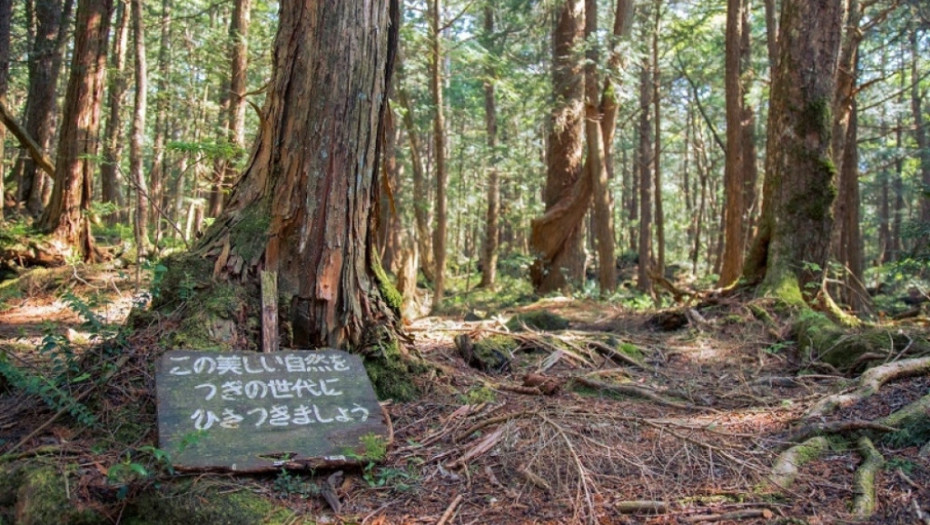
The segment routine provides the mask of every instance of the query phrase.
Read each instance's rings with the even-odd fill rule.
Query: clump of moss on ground
[[[508,322],[506,326],[509,330],[517,332],[522,331],[526,328],[545,331],[554,331],[568,329],[569,323],[567,319],[557,314],[544,310],[535,310],[514,315]]]
[[[21,525],[43,525],[55,523],[66,523],[74,525],[93,525],[109,523],[105,517],[90,509],[83,508],[70,499],[66,489],[64,475],[52,466],[30,464],[4,469],[0,474],[0,518]]]
[[[412,358],[408,357],[402,350],[396,336],[392,335],[386,327],[382,327],[371,330],[366,339],[370,342],[359,349],[367,373],[374,387],[377,397],[382,400],[391,399],[398,401],[410,401],[416,399],[420,396],[420,391],[413,380],[414,376],[426,373],[428,369],[425,365]]]
[[[122,521],[129,525],[187,525],[193,523],[219,523],[229,525],[249,525],[258,523],[271,524],[294,522],[292,512],[276,505],[264,497],[244,489],[232,492],[221,486],[183,482],[178,482],[159,489],[151,488],[131,502]]]

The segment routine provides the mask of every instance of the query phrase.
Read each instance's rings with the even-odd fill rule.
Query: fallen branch
[[[694,405],[667,399],[652,390],[640,386],[617,384],[610,384],[592,380],[583,376],[573,377],[572,380],[584,386],[603,391],[643,398],[650,400],[665,406],[687,410],[694,410],[698,408]]]
[[[499,442],[503,435],[503,426],[486,436],[458,459],[446,464],[450,468],[459,468],[466,465],[467,462],[489,451]]]
[[[859,453],[863,458],[863,462],[856,471],[854,478],[854,483],[856,496],[853,501],[853,513],[860,518],[869,518],[874,512],[876,501],[875,476],[884,463],[884,459],[868,437],[863,437],[858,440],[857,445]]]
[[[50,176],[54,177],[55,173],[55,169],[51,160],[42,152],[42,148],[16,120],[10,111],[7,107],[4,99],[0,97],[0,121],[7,127],[20,143],[29,153],[36,165]]]
[[[718,521],[733,521],[737,520],[762,518],[768,520],[773,517],[773,512],[768,509],[748,509],[718,514],[701,515],[684,518],[683,521],[690,523]]]
[[[655,514],[666,513],[670,510],[671,506],[668,502],[663,501],[643,500],[632,500],[630,501],[622,501],[615,504],[614,507],[617,511],[623,514],[631,514],[646,513]]]
[[[452,516],[456,509],[463,499],[462,494],[458,494],[449,505],[444,512],[441,517],[436,523],[436,525],[445,525]]]

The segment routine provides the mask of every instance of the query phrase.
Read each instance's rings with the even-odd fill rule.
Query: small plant
[[[363,470],[363,480],[372,488],[377,488],[390,487],[399,491],[406,491],[413,488],[417,475],[409,469],[389,467],[376,467],[373,463],[369,463]]]
[[[463,403],[470,405],[476,405],[484,403],[493,402],[496,400],[496,395],[494,391],[486,386],[471,389],[461,396]]]
[[[794,341],[787,340],[789,341],[778,341],[769,345],[769,346],[764,349],[765,353],[772,355],[776,355],[781,353],[795,344]]]
[[[388,444],[386,439],[380,435],[372,433],[368,433],[360,437],[359,440],[364,450],[362,457],[375,461],[383,460],[387,454],[387,448]]]
[[[303,498],[320,495],[320,487],[316,484],[305,480],[299,474],[295,474],[283,468],[273,482],[273,488],[276,495],[281,498],[296,496]]]

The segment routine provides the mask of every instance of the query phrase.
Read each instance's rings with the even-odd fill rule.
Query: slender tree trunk
[[[446,255],[447,225],[447,199],[446,195],[448,183],[447,179],[445,129],[442,75],[442,39],[441,28],[442,0],[430,0],[429,7],[430,40],[429,47],[430,89],[433,105],[433,133],[436,167],[436,187],[435,228],[433,232],[433,248],[435,268],[434,273],[432,306],[434,311],[441,307],[444,291],[444,279]]]
[[[432,251],[430,239],[429,218],[429,193],[422,159],[420,138],[415,123],[410,102],[401,78],[398,78],[396,93],[403,112],[403,121],[409,144],[413,183],[413,201],[417,248],[419,255],[419,266],[428,282],[433,282],[435,267],[432,262]],[[398,67],[399,72],[402,71],[402,62]]]
[[[50,150],[55,132],[56,93],[62,60],[62,49],[60,42],[69,23],[72,0],[35,0],[36,33],[28,63],[29,83],[26,105],[25,128],[27,132],[45,152]],[[25,205],[27,213],[34,217],[40,216],[47,202],[52,182],[48,176],[37,167],[30,157],[22,156],[17,200]]]
[[[125,201],[121,186],[120,164],[123,145],[122,122],[121,111],[128,85],[125,69],[126,65],[130,10],[126,0],[118,0],[116,8],[116,16],[117,24],[114,31],[114,40],[111,53],[108,88],[108,105],[109,114],[104,132],[103,153],[103,161],[100,166],[101,192],[102,202],[114,204],[117,208],[117,212],[107,216],[108,224],[113,225],[124,219],[124,211]]]
[[[891,260],[900,260],[903,248],[901,235],[903,218],[906,212],[904,197],[903,178],[904,160],[901,152],[903,151],[903,128],[904,124],[900,115],[896,117],[895,136],[895,143],[896,155],[894,163],[894,170],[891,189],[893,194],[893,207],[891,219],[891,228],[890,249],[892,257]]]
[[[5,102],[8,89],[10,58],[11,28],[12,10],[12,0],[0,0],[0,102]],[[4,180],[6,176],[3,162],[5,154],[4,148],[5,144],[6,126],[0,126],[0,223],[4,222],[5,188]]]
[[[493,287],[496,280],[500,227],[500,175],[498,169],[499,154],[498,149],[497,116],[495,96],[495,87],[497,72],[490,59],[485,71],[486,75],[484,82],[484,100],[487,143],[490,156],[490,164],[488,168],[487,209],[485,231],[485,241],[482,257],[482,276],[479,286],[486,287]],[[495,31],[494,24],[494,10],[490,2],[484,7],[484,37],[488,51],[492,51],[493,41]]]
[[[756,254],[764,253],[766,257],[750,257],[747,263],[764,261],[764,272],[747,264],[747,275],[764,274],[763,290],[790,302],[801,303],[803,285],[819,278],[826,266],[833,223],[831,210],[836,194],[836,169],[831,159],[830,143],[832,128],[831,112],[835,93],[835,77],[845,12],[844,0],[827,0],[815,3],[798,0],[783,0],[780,35],[778,42],[779,61],[773,77],[768,140],[764,205],[770,212],[763,214],[763,224],[753,250]]]
[[[659,51],[659,35],[662,9],[661,8],[662,0],[655,0],[654,11],[654,22],[652,48],[653,86],[654,124],[655,128],[654,137],[654,153],[652,162],[654,171],[654,179],[655,187],[654,191],[655,213],[655,240],[657,256],[655,268],[656,274],[663,275],[665,270],[665,228],[662,187],[661,153],[662,149],[661,132],[661,105]]]
[[[743,89],[741,83],[741,57],[742,25],[744,4],[743,0],[728,0],[725,46],[725,69],[726,115],[727,124],[726,135],[727,144],[725,168],[725,191],[724,248],[719,286],[727,286],[735,282],[741,274],[743,259],[744,225],[743,208],[744,187],[743,130],[742,124],[743,114]]]
[[[594,206],[593,222],[598,258],[598,279],[601,293],[607,295],[616,287],[616,264],[614,244],[613,218],[611,208],[611,199],[605,157],[605,138],[602,133],[602,115],[599,103],[598,56],[597,45],[588,45],[586,51],[585,80],[585,130],[587,149],[586,175],[591,178]],[[585,40],[592,44],[597,35],[597,0],[585,0]]]
[[[537,293],[543,294],[579,285],[584,279],[584,218],[589,206],[592,192],[591,177],[584,176],[583,162],[583,67],[575,49],[583,40],[583,4],[581,0],[566,0],[560,5],[552,40],[553,64],[553,105],[549,126],[546,155],[547,176],[543,195],[545,214],[531,222],[530,249],[536,259],[530,270],[532,284]]]
[[[758,210],[756,203],[756,188],[758,181],[758,166],[757,161],[758,153],[756,143],[756,119],[754,110],[749,98],[754,70],[752,63],[751,30],[749,14],[752,0],[744,0],[745,4],[742,14],[742,24],[740,54],[740,66],[742,119],[741,123],[743,152],[742,157],[743,179],[744,183],[742,215],[744,219],[743,236],[741,252],[745,255],[752,237]],[[742,259],[739,265],[742,269]]]
[[[764,5],[766,28],[766,39],[768,54],[769,67],[770,71],[775,71],[778,53],[777,43],[779,29],[778,26],[778,15],[776,5],[776,0],[764,0]]]
[[[911,28],[909,37],[911,50],[911,106],[914,122],[914,137],[919,151],[918,155],[920,168],[921,180],[923,187],[924,196],[920,201],[919,220],[925,225],[930,225],[930,195],[926,195],[930,190],[930,140],[927,133],[923,107],[923,95],[921,91],[921,84],[917,81],[921,71],[920,59],[921,54],[918,42],[918,32],[916,28]]]
[[[150,196],[153,202],[163,209],[166,209],[163,202],[165,181],[167,180],[166,158],[166,143],[168,132],[168,110],[171,96],[169,87],[171,80],[171,58],[170,54],[172,0],[162,0],[160,20],[160,38],[157,65],[158,72],[155,89],[155,117],[151,167],[149,172],[150,190]],[[162,221],[157,210],[152,206],[150,217],[153,226],[156,243],[161,237],[161,227]]]
[[[142,0],[131,0],[134,53],[134,69],[135,83],[134,108],[131,129],[130,154],[130,175],[135,196],[135,211],[133,219],[133,228],[137,251],[140,257],[146,257],[152,249],[149,237],[149,229],[148,225],[150,202],[149,192],[144,173],[143,156],[147,110],[147,93],[148,89],[147,66],[145,51]]]
[[[224,95],[226,110],[225,139],[237,152],[232,156],[218,159],[215,170],[215,181],[210,193],[208,214],[217,217],[222,209],[226,189],[235,179],[236,163],[245,147],[244,140],[245,114],[246,106],[245,95],[247,87],[248,37],[251,8],[251,0],[235,0],[229,31],[230,78],[227,91]]]
[[[839,299],[858,310],[864,305],[862,299],[867,296],[863,286],[862,247],[859,221],[858,144],[858,133],[856,99],[858,72],[858,51],[862,36],[860,25],[862,15],[858,0],[848,0],[848,19],[837,71],[836,91],[833,114],[832,149],[834,160],[838,173],[838,194],[834,209],[836,225],[834,234],[833,257],[848,271],[843,273],[844,286],[837,290]]]
[[[640,78],[640,111],[639,134],[640,141],[639,192],[639,243],[638,248],[639,262],[637,287],[642,291],[651,294],[653,290],[649,270],[652,264],[652,224],[653,214],[652,207],[654,186],[653,173],[654,151],[652,145],[652,135],[653,129],[650,125],[650,115],[652,108],[653,83],[650,64],[645,60],[641,67]]]
[[[62,128],[56,161],[55,182],[50,201],[39,222],[39,227],[52,236],[64,256],[73,253],[86,261],[92,261],[98,256],[90,229],[90,222],[87,213],[92,199],[93,161],[97,153],[97,135],[105,81],[109,19],[112,9],[112,0],[80,0],[77,9],[74,46],[69,80],[62,117]]]

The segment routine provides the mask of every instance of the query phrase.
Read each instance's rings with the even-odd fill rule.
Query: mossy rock
[[[208,483],[198,483],[183,481],[168,484],[159,488],[151,488],[130,502],[122,521],[128,525],[186,525],[194,523],[225,525],[237,525],[293,523],[293,513],[287,509],[276,505],[266,498],[245,489],[232,491],[227,486]]]
[[[537,310],[516,314],[508,321],[506,325],[509,330],[516,332],[522,331],[526,328],[537,330],[551,331],[563,330],[569,328],[569,321],[565,318],[559,315],[546,310]]]
[[[12,491],[8,490],[15,484],[15,506],[12,513],[12,522],[18,525],[43,525],[55,523],[74,525],[93,525],[110,523],[105,517],[90,509],[82,508],[67,496],[64,475],[51,466],[38,466],[36,467],[21,467],[17,475],[10,476],[12,482],[4,482],[0,489],[0,498],[3,504],[0,508],[5,511]]]

